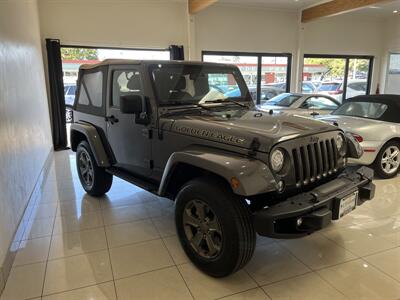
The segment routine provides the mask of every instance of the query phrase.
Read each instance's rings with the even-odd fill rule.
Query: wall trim
[[[0,266],[0,297],[4,289],[17,253],[20,243],[24,240],[24,236],[25,232],[29,225],[30,218],[34,209],[39,198],[41,189],[46,181],[50,168],[50,166],[53,161],[53,150],[50,150],[46,158],[42,168],[37,179],[33,189],[30,195],[20,221],[14,234],[6,255],[4,260]]]

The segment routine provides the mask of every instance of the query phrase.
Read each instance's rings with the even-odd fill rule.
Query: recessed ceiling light
[[[400,11],[397,10],[394,10],[393,13],[396,14]]]

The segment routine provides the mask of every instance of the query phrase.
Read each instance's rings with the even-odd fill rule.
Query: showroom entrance
[[[121,48],[97,47],[61,45],[62,68],[64,88],[64,93],[66,112],[65,117],[66,117],[68,145],[70,147],[70,125],[73,120],[72,106],[75,100],[76,88],[76,84],[78,76],[79,68],[82,64],[95,64],[107,59],[125,59],[148,60],[170,60],[170,49],[143,49]]]

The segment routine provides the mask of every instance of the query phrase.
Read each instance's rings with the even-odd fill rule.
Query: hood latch
[[[250,145],[250,151],[248,153],[249,156],[255,156],[257,151],[258,151],[261,145],[261,144],[258,138],[256,136],[252,141]]]

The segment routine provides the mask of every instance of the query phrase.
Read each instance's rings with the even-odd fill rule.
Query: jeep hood
[[[338,130],[338,128],[325,122],[319,121],[304,117],[282,113],[272,113],[255,110],[231,110],[233,111],[215,112],[209,112],[205,115],[180,115],[161,119],[161,123],[164,123],[163,128],[167,129],[169,124],[169,130],[181,134],[233,145],[250,149],[254,140],[257,139],[260,144],[258,151],[267,152],[277,143],[302,136],[331,131]]]

